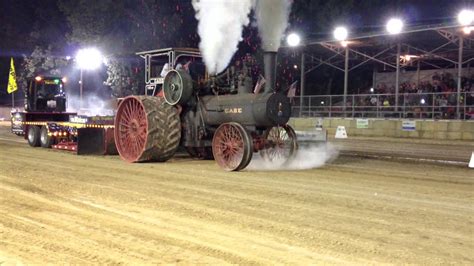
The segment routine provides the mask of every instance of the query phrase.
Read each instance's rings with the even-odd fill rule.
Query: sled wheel
[[[40,127],[38,126],[30,126],[28,130],[28,141],[29,145],[33,147],[37,147],[40,146]]]
[[[40,132],[40,141],[41,147],[46,148],[51,148],[53,142],[53,138],[52,137],[48,135],[48,130],[47,126],[42,126]]]

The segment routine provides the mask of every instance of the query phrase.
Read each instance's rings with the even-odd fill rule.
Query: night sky
[[[334,26],[339,25],[349,25],[353,36],[368,31],[376,31],[382,29],[387,18],[395,15],[403,18],[408,25],[422,25],[444,23],[455,20],[455,17],[461,8],[473,6],[472,1],[440,0],[433,1],[427,0],[394,1],[382,0],[294,0],[288,30],[296,30],[302,33],[307,40],[329,38]],[[10,99],[6,93],[9,63],[9,58],[14,56],[18,70],[22,56],[29,56],[36,46],[45,47],[51,46],[54,54],[58,56],[73,55],[73,51],[81,45],[78,40],[71,40],[72,27],[68,20],[68,15],[61,6],[61,2],[69,5],[76,2],[90,2],[90,6],[103,1],[75,0],[0,0],[0,99]],[[162,12],[175,13],[172,24],[164,22],[156,28],[163,31],[153,31],[153,34],[163,34],[167,38],[161,38],[164,46],[173,46],[177,45],[196,46],[199,40],[196,31],[197,24],[191,4],[191,0],[163,0],[154,2],[158,19]],[[259,44],[257,30],[250,25],[244,32],[244,42],[240,45],[241,53],[256,52]],[[126,35],[128,27],[127,20],[123,19],[108,25],[104,32],[118,35],[122,34]],[[131,17],[139,11],[141,1],[132,1],[118,1]],[[127,53],[132,54],[138,51],[132,50],[127,51],[127,45],[116,43],[120,48],[115,49],[112,43],[106,45],[114,52]],[[114,19],[114,10],[107,9],[103,17],[90,19]],[[142,36],[134,36],[133,39],[148,38],[151,31],[144,30]],[[169,34],[169,24],[182,26],[171,29],[177,31]],[[156,47],[150,42],[146,48],[154,49],[163,47]]]

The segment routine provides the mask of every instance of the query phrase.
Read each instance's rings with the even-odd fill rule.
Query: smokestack
[[[276,68],[277,52],[269,51],[265,51],[264,54],[264,67],[265,81],[266,79],[264,93],[272,93],[276,88],[275,89],[276,79]]]

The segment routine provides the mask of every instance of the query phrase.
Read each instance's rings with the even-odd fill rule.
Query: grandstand
[[[342,41],[309,40],[301,48],[300,81],[300,93],[293,97],[293,116],[352,117],[378,117],[444,119],[474,119],[474,70],[471,65],[474,58],[474,27],[461,27],[453,22],[449,24],[423,25],[410,28],[395,36],[380,32],[368,33]],[[337,94],[316,88],[316,84],[304,81],[310,72],[312,76],[318,75],[317,70],[322,67],[328,67],[344,74],[344,87],[339,90]],[[368,85],[364,87],[351,87],[351,78],[362,78],[366,79]]]

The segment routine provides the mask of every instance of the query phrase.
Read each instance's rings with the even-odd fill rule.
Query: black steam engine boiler
[[[137,53],[145,59],[146,96],[130,96],[123,99],[119,105],[115,121],[115,139],[118,151],[123,159],[130,162],[155,161],[166,161],[173,156],[179,145],[183,146],[192,156],[200,158],[214,158],[220,167],[229,171],[243,170],[250,163],[253,153],[259,153],[263,159],[276,164],[285,164],[290,160],[297,149],[296,133],[287,123],[291,114],[290,99],[275,90],[276,60],[277,52],[268,52],[264,53],[265,86],[262,92],[254,93],[254,84],[245,65],[238,70],[231,68],[218,76],[209,76],[203,67],[198,49],[164,49]]]

